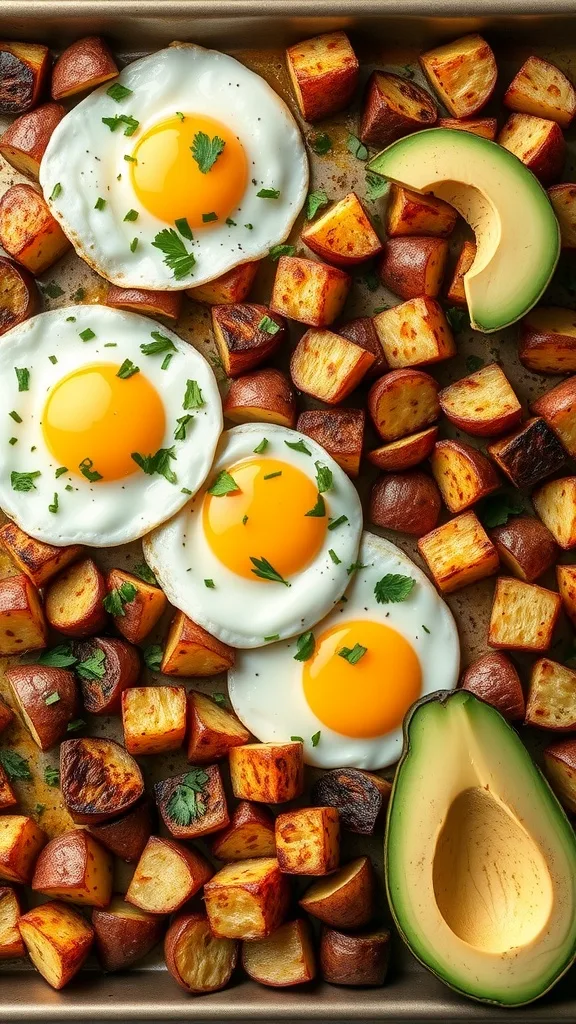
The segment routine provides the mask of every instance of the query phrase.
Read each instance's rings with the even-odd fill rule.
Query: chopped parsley
[[[138,246],[138,241],[139,241],[137,237],[133,238],[130,244],[130,250],[132,253],[135,252]]]
[[[53,692],[45,697],[44,702],[46,706],[50,706],[54,704],[59,702],[61,698],[58,692]]]
[[[212,699],[216,704],[221,705],[225,705],[227,699],[225,694],[221,692],[217,692],[212,694]]]
[[[165,228],[156,235],[152,245],[163,253],[164,261],[173,274],[177,281],[190,274],[196,262],[194,254],[189,252],[181,238],[173,228]]]
[[[290,737],[290,741],[293,742],[299,742],[303,744],[305,742],[304,741],[303,737],[294,735]]]
[[[30,373],[29,369],[25,368],[19,368],[15,367],[15,371],[18,383],[18,392],[25,392],[29,390]]]
[[[0,764],[4,769],[9,780],[30,780],[32,776],[29,765],[28,760],[24,758],[15,751],[4,748],[0,750]]]
[[[306,202],[306,217],[308,221],[313,220],[317,213],[326,206],[328,205],[329,201],[328,197],[324,189],[318,189],[308,194]]]
[[[271,247],[268,254],[270,259],[275,262],[284,256],[293,257],[296,252],[296,246],[288,244],[279,244]]]
[[[98,210],[100,211],[104,209],[106,205],[106,200],[99,196],[95,204],[94,209]]]
[[[288,587],[292,585],[282,577],[273,567],[268,560],[262,557],[260,559],[250,556],[250,560],[253,564],[252,573],[261,579],[273,582],[278,582]]]
[[[340,526],[349,521],[347,515],[342,515],[336,519],[329,521],[327,529],[331,531],[336,529]]]
[[[266,315],[260,321],[257,326],[257,329],[263,331],[268,334],[273,335],[277,334],[280,329],[280,325],[277,323],[270,317]]]
[[[507,492],[491,495],[482,502],[479,512],[479,517],[483,525],[487,528],[493,528],[501,525],[505,525],[510,517],[522,514],[525,510],[524,500],[519,494]]]
[[[204,579],[204,584],[206,588],[211,589],[215,589],[215,584],[213,579]]]
[[[202,408],[205,404],[201,390],[196,380],[192,380],[188,379],[186,383],[186,388],[183,403],[183,409],[188,410]]]
[[[11,485],[13,490],[19,492],[28,492],[37,488],[34,482],[41,474],[41,471],[29,472],[21,472],[11,471]]]
[[[142,561],[135,566],[132,571],[134,575],[141,579],[145,582],[153,586],[158,586],[158,582],[154,574],[146,562]]]
[[[17,423],[22,423],[22,419],[20,415],[15,411],[14,410],[9,413],[9,416]]]
[[[44,295],[51,299],[57,298],[64,294],[63,290],[56,282],[50,282],[45,285],[41,285],[41,288]]]
[[[79,336],[83,342],[87,342],[94,339],[96,336],[95,332],[91,328],[87,328],[81,332],[80,332]]]
[[[330,136],[326,133],[314,133],[309,140],[310,147],[316,155],[326,155],[332,148],[332,141]]]
[[[125,613],[124,606],[134,600],[138,592],[137,587],[128,581],[124,581],[120,586],[110,591],[103,600],[103,605],[105,610],[114,617],[124,617]]]
[[[114,132],[120,125],[124,125],[124,135],[129,137],[133,135],[139,126],[139,121],[129,115],[123,114],[108,117],[104,117],[101,119],[104,124],[108,126],[111,132]]]
[[[96,648],[86,659],[78,663],[75,668],[76,673],[83,679],[87,681],[103,680],[106,672],[106,656],[103,650]]]
[[[218,220],[218,216],[215,212],[211,211],[212,212],[202,213],[202,223],[208,223],[213,222]]]
[[[446,318],[449,324],[456,333],[470,327],[470,320],[468,311],[457,307],[451,307],[446,310]]]
[[[169,353],[165,355],[165,356],[161,364],[161,370],[167,370],[173,357],[173,353]]]
[[[59,511],[59,502],[58,493],[54,491],[53,498],[53,502],[47,506],[50,513],[55,514]]]
[[[125,154],[123,158],[126,162],[137,163],[137,162],[136,158],[128,154]]]
[[[267,438],[263,438],[259,444],[252,451],[257,454],[261,454],[265,451],[268,446],[269,442]]]
[[[280,196],[280,190],[271,188],[262,188],[256,195],[257,198],[272,199],[278,199]]]
[[[333,549],[329,549],[328,554],[332,561],[335,565],[341,564],[341,560],[338,556],[334,551]]]
[[[43,651],[37,659],[37,663],[43,665],[58,668],[67,668],[76,664],[77,660],[72,651],[72,647],[70,643],[63,643],[51,649]]]
[[[367,651],[367,648],[357,643],[356,643],[353,648],[345,647],[341,648],[338,652],[338,655],[349,662],[349,664],[353,665],[357,664]]]
[[[411,593],[415,585],[415,580],[409,576],[398,574],[386,574],[382,579],[377,582],[374,588],[374,595],[378,603],[396,603],[403,602]]]
[[[226,470],[222,470],[218,475],[212,486],[208,489],[208,493],[213,496],[224,496],[241,490],[234,479]]]
[[[177,423],[178,425],[174,432],[174,440],[186,440],[186,430],[189,423],[194,418],[189,414],[188,414],[181,417],[177,418]]]
[[[169,448],[162,448],[152,455],[145,455],[135,452],[131,453],[131,457],[136,463],[142,471],[148,475],[156,474],[161,475],[169,482],[173,484],[177,483],[177,477],[170,465],[170,460],[175,460],[176,456],[173,445]]]
[[[325,516],[326,514],[325,502],[321,494],[318,494],[317,500],[315,506],[304,515],[307,517],[313,517],[320,518]]]
[[[421,628],[422,628],[429,636],[431,632],[430,630],[426,625],[422,624]]]
[[[347,575],[350,576],[357,571],[368,567],[368,566],[357,561],[348,566],[347,571]]]
[[[60,182],[57,182],[54,186],[51,194],[49,198],[51,202],[52,201],[57,199],[61,195],[62,191],[62,186]]]
[[[190,147],[194,161],[196,162],[201,173],[205,174],[209,172],[225,148],[225,141],[216,135],[211,138],[205,133],[200,131],[194,135],[192,147]]]
[[[123,85],[119,82],[114,82],[106,91],[108,96],[109,96],[116,102],[120,102],[128,96],[132,94],[132,90]]]
[[[366,187],[366,195],[369,201],[375,201],[385,196],[389,192],[390,183],[380,175],[368,170],[365,177]]]
[[[122,363],[116,375],[119,379],[127,379],[140,372],[140,368],[134,364],[131,360],[127,358]]]
[[[189,225],[187,218],[183,217],[175,220],[175,226],[179,233],[185,238],[190,241],[194,240],[193,239],[193,233]]]
[[[68,471],[67,467],[61,466],[62,467],[58,467],[55,471],[55,478],[57,479],[61,476],[68,472]]]
[[[161,664],[163,656],[163,651],[161,645],[157,644],[153,644],[146,647],[143,652],[143,656],[145,664],[149,670],[156,672],[160,671]]]
[[[53,767],[45,767],[44,772],[44,780],[46,784],[50,787],[55,787],[59,786],[60,778],[60,774],[58,769]]]
[[[80,718],[70,722],[67,726],[67,733],[73,732],[78,730],[86,726],[86,721]]]
[[[263,638],[265,642],[273,642],[279,640],[280,636],[281,635],[277,633],[267,636]]]
[[[172,352],[176,351],[176,347],[172,341],[167,337],[163,335],[158,331],[151,332],[151,337],[155,340],[152,342],[140,345],[140,349],[143,354],[148,355],[160,354],[168,351]]]
[[[311,452],[302,439],[298,440],[300,441],[294,442],[284,441],[285,445],[291,449],[304,454],[311,456]]]
[[[485,364],[483,359],[477,356],[472,354],[472,355],[467,356],[465,363],[467,371],[471,373],[475,372],[482,368]]]
[[[167,816],[179,826],[186,827],[206,814],[206,798],[204,789],[209,780],[209,776],[203,769],[194,768],[184,776],[183,780],[175,789],[167,803],[166,808]]]
[[[126,214],[124,218],[124,222],[128,222],[137,221],[139,214],[139,212],[131,208]]]
[[[104,477],[99,472],[93,468],[94,463],[90,458],[86,458],[79,464],[79,468],[83,476],[90,482],[96,482]]]
[[[312,734],[311,741],[313,748],[317,747],[320,740],[321,735],[321,731],[320,730],[313,735]]]
[[[322,465],[318,460],[315,464],[317,475],[316,477],[317,481],[318,491],[321,493],[328,491],[333,487],[333,474],[329,467]]]
[[[311,658],[315,650],[315,638],[312,631],[307,631],[298,637],[296,647],[297,649],[293,659],[300,662],[305,662]]]
[[[368,158],[368,150],[358,137],[350,133],[347,140],[347,150],[360,161],[366,161]]]

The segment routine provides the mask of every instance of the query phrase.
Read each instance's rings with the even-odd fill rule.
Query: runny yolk
[[[239,206],[246,188],[248,173],[248,161],[242,145],[231,128],[207,116],[188,113],[183,119],[174,116],[155,125],[142,135],[131,154],[135,161],[130,163],[134,191],[140,202],[152,215],[173,226],[177,219],[186,218],[191,228],[210,227],[215,218],[205,219],[207,215],[215,214],[218,221],[223,221]],[[211,142],[217,137],[224,142],[223,150],[208,170],[202,171],[191,151],[197,134],[204,133]]]
[[[285,579],[306,568],[322,546],[328,522],[328,499],[325,503],[326,515],[317,518],[305,515],[315,507],[318,497],[317,487],[313,479],[291,464],[272,458],[254,458],[232,465],[227,470],[238,486],[238,491],[220,497],[206,494],[203,506],[203,522],[204,534],[215,556],[233,572],[240,576],[261,582],[253,573],[254,566],[250,557],[263,558]]]
[[[384,735],[400,725],[407,710],[420,695],[422,682],[420,661],[410,643],[394,629],[383,623],[366,620],[342,622],[317,636],[314,654],[303,666],[303,688],[308,705],[321,722],[336,732],[350,737],[367,738]],[[356,644],[366,648],[366,652],[354,665],[338,653],[347,648],[353,652]]]
[[[163,403],[154,386],[141,371],[126,379],[118,377],[119,364],[102,363],[84,366],[70,373],[54,385],[48,396],[42,418],[42,428],[45,442],[59,466],[65,466],[70,473],[81,475],[80,465],[88,460],[92,463],[91,470],[99,473],[104,480],[120,479],[140,470],[130,455],[135,451],[143,455],[153,454],[162,446],[165,430],[165,415]]]

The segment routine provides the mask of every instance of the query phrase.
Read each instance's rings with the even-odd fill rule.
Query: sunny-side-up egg
[[[0,397],[4,428],[0,433],[0,507],[27,533],[40,540],[57,545],[80,543],[95,546],[117,545],[136,539],[178,511],[206,479],[222,428],[221,402],[214,374],[203,356],[169,330],[147,318],[95,305],[82,305],[42,313],[7,333],[0,347]]]
[[[374,770],[395,763],[402,749],[402,721],[408,709],[419,697],[439,689],[453,689],[457,684],[459,665],[459,640],[453,616],[428,579],[400,549],[386,540],[365,532],[360,548],[358,569],[354,572],[343,600],[312,630],[263,650],[239,651],[228,681],[231,703],[242,722],[259,740],[284,742],[296,737],[303,739],[305,763],[325,768],[354,767]]]
[[[284,102],[262,78],[230,56],[193,45],[178,43],[128,65],[113,84],[97,89],[68,113],[54,131],[41,163],[40,180],[47,202],[79,254],[101,275],[119,286],[165,290],[182,289],[212,280],[238,264],[264,257],[272,245],[284,242],[303,204],[308,188],[308,163],[300,131]]]
[[[362,512],[357,492],[346,474],[318,444],[293,430],[267,423],[250,423],[233,428],[223,434],[207,485],[178,515],[144,539],[144,554],[171,603],[222,641],[239,648],[260,647],[310,628],[334,606],[346,589],[357,555],[362,528]]]

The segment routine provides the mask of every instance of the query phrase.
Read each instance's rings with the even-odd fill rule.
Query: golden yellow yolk
[[[326,500],[326,515],[322,517],[310,517],[305,514],[316,506],[318,495],[316,482],[293,465],[271,458],[266,459],[254,458],[233,465],[227,470],[238,486],[238,491],[219,497],[206,494],[203,507],[203,523],[204,533],[215,556],[233,572],[240,576],[254,580],[252,557],[265,558],[284,579],[306,568],[321,548],[326,533],[328,510]]]
[[[186,218],[191,228],[211,226],[202,219],[206,214],[216,214],[218,221],[225,220],[239,205],[245,191],[248,175],[248,162],[243,146],[229,127],[205,115],[188,114],[182,120],[175,116],[153,126],[139,140],[132,154],[136,162],[130,164],[134,191],[139,201],[152,215],[172,226],[177,219]],[[195,136],[202,131],[211,140],[217,137],[224,141],[224,148],[209,170],[202,172],[191,151]]]
[[[81,474],[80,464],[90,459],[93,471],[99,472],[104,480],[120,479],[140,470],[131,457],[132,451],[145,455],[153,454],[162,446],[165,430],[165,412],[160,396],[150,381],[140,372],[126,379],[118,378],[119,365],[106,363],[84,366],[72,372],[55,384],[48,396],[42,418],[42,429],[46,444],[59,465],[67,467],[70,473]]]
[[[357,738],[369,738],[384,735],[400,725],[407,710],[420,695],[422,682],[420,662],[410,643],[397,631],[383,623],[361,620],[344,622],[317,636],[314,654],[303,666],[303,686],[307,703],[316,716],[328,727],[341,734]],[[366,648],[366,652],[354,665],[338,653],[346,648],[352,651],[357,643]]]

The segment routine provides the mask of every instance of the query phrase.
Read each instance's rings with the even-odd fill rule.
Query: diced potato
[[[576,249],[576,184],[563,182],[551,187],[548,191],[548,195],[560,227],[561,245],[563,249]]]
[[[84,707],[90,714],[99,715],[120,714],[121,695],[124,690],[137,684],[141,669],[140,658],[138,649],[124,640],[116,637],[93,637],[75,644],[75,653],[79,661],[77,668]],[[100,667],[97,673],[86,669],[82,664],[87,661],[94,665],[93,658]]]
[[[165,826],[170,834],[176,838],[190,840],[211,834],[227,827],[230,821],[219,768],[215,764],[190,771],[155,783],[154,789],[156,802]]]
[[[20,918],[19,928],[31,961],[47,982],[56,990],[62,989],[78,972],[89,954],[94,936],[93,928],[78,911],[60,902],[48,902],[29,911]]]
[[[462,512],[498,488],[500,481],[491,463],[481,452],[464,442],[448,439],[437,442],[431,457],[431,469],[449,512],[456,513]]]
[[[309,329],[302,337],[294,350],[290,363],[291,377],[296,388],[328,404],[337,404],[345,399],[358,385],[375,359],[370,352],[345,338],[328,330],[318,329]]]
[[[437,382],[428,374],[422,371],[411,369],[398,369],[386,374],[373,384],[368,395],[368,409],[376,429],[384,441],[392,441],[420,430],[436,420],[439,416],[438,387]]]
[[[477,249],[475,243],[469,241],[465,241],[458,257],[453,273],[451,281],[446,292],[447,301],[462,308],[467,308],[467,301],[464,284],[464,278],[466,274],[472,266],[476,257]]]
[[[25,321],[40,311],[41,304],[40,295],[34,279],[28,271],[7,258],[0,256],[0,337],[12,328]]]
[[[572,624],[576,626],[576,566],[570,565],[558,565],[556,568],[556,573],[558,588],[562,601],[565,612]]]
[[[539,520],[532,516],[514,516],[505,524],[497,527],[491,531],[491,537],[499,554],[502,564],[514,575],[526,582],[533,582],[555,563],[559,554],[558,548],[550,532]]]
[[[576,475],[553,480],[545,484],[532,494],[532,499],[535,510],[560,547],[566,550],[576,547]]]
[[[191,690],[188,694],[188,724],[187,757],[192,764],[206,764],[226,757],[231,747],[243,745],[249,741],[250,734],[235,715],[214,701],[209,696],[198,691]]]
[[[340,855],[340,828],[338,811],[332,806],[296,809],[277,815],[275,826],[276,847],[278,863],[282,872],[290,874],[307,875],[326,875],[338,867]]]
[[[2,814],[0,818],[0,879],[23,884],[29,884],[39,852],[47,841],[47,837],[45,833],[32,818],[22,815],[14,815]]]
[[[448,237],[454,228],[457,218],[457,212],[451,205],[428,194],[415,193],[393,184],[390,189],[385,219],[385,226],[387,237],[432,235],[439,237]]]
[[[354,265],[378,255],[382,250],[382,244],[360,201],[354,192],[351,192],[321,215],[307,225],[301,234],[302,241],[315,253],[330,263],[340,266]]]
[[[7,774],[0,763],[0,812],[7,810],[14,806],[19,802],[10,783]]]
[[[266,809],[247,801],[241,801],[234,810],[231,821],[227,829],[215,836],[212,842],[212,854],[221,861],[239,861],[257,857],[276,857],[276,851],[274,819]]]
[[[329,926],[340,928],[355,929],[367,925],[373,916],[376,893],[374,870],[368,857],[362,856],[345,865],[327,877],[314,882],[299,901],[301,907],[313,916]]]
[[[436,298],[440,293],[448,255],[448,243],[446,239],[435,237],[412,237],[391,238],[387,241],[378,268],[383,285],[403,299],[410,299],[422,296]]]
[[[258,983],[275,988],[307,983],[314,978],[316,971],[313,942],[308,923],[304,920],[296,920],[285,923],[271,935],[262,939],[243,943],[242,952],[242,964],[247,975]]]
[[[91,825],[100,823],[119,816],[131,809],[140,799],[144,792],[144,784],[141,772],[136,762],[125,749],[113,740],[87,737],[79,739],[65,740],[60,746],[60,786],[64,803],[75,823]]]
[[[434,447],[438,433],[438,427],[434,426],[389,443],[367,453],[368,460],[379,468],[391,472],[409,469],[419,464],[430,455]]]
[[[106,594],[106,586],[103,574],[92,558],[84,558],[68,566],[51,581],[45,595],[45,608],[47,620],[51,627],[66,636],[75,637],[84,637],[92,635],[104,628],[107,622],[107,617],[104,601]]]
[[[440,514],[442,504],[439,489],[434,481],[429,475],[419,471],[396,473],[390,472],[378,478],[372,489],[368,514],[371,522],[380,527],[418,536],[423,536],[435,528]]]
[[[493,51],[487,42],[479,34],[470,34],[426,52],[420,56],[420,64],[430,83],[453,118],[474,117],[491,98],[497,79],[497,66]]]
[[[559,595],[534,584],[529,584],[515,578],[507,577],[499,577],[496,583],[489,628],[488,641],[491,647],[531,651],[546,651],[550,646],[554,629],[560,611],[561,601]]]
[[[320,950],[320,958],[321,972],[323,979],[331,984],[354,986],[382,986],[386,979],[390,954],[390,932],[386,929],[365,933],[346,934],[331,928],[324,928],[321,935]]]
[[[70,247],[70,243],[52,214],[42,195],[30,184],[19,183],[11,186],[0,199],[0,243],[8,254],[35,275],[40,275],[61,257]]]
[[[38,43],[20,42],[0,42],[0,113],[13,115],[23,113],[35,106],[42,95],[50,72],[51,56],[47,46]]]
[[[497,552],[474,512],[465,512],[422,537],[418,542],[419,551],[431,572],[436,584],[443,593],[452,592],[495,573],[500,565]]]
[[[26,950],[18,926],[22,912],[19,899],[16,890],[9,886],[0,886],[0,960],[19,958],[25,956]]]
[[[489,118],[488,117],[475,119],[469,118],[462,119],[444,118],[439,118],[436,125],[438,127],[455,130],[460,130],[467,131],[480,137],[493,141],[496,139],[498,127],[496,118]]]
[[[0,543],[20,570],[28,576],[36,587],[41,587],[62,569],[81,555],[83,548],[79,545],[71,545],[63,547],[58,547],[38,541],[28,535],[13,522],[7,522],[0,530]]]
[[[529,489],[546,477],[559,470],[565,464],[565,454],[559,441],[542,418],[535,417],[525,422],[522,427],[515,432],[488,446],[488,453],[515,486],[521,489]]]
[[[147,755],[165,753],[179,749],[183,742],[186,730],[186,691],[183,686],[154,686],[129,688],[122,693],[122,720],[126,750],[133,755]]]
[[[41,160],[54,129],[66,113],[65,108],[58,103],[47,103],[22,115],[9,125],[0,138],[0,155],[18,171],[33,179],[38,180]]]
[[[541,182],[546,184],[557,180],[561,175],[565,160],[566,146],[562,131],[558,124],[554,121],[533,116],[529,114],[515,113],[510,116],[498,135],[498,143],[519,158]]]
[[[213,874],[213,869],[205,858],[196,850],[173,840],[151,836],[140,858],[126,894],[126,901],[152,914],[166,914],[173,913],[196,894]]]
[[[461,681],[462,688],[474,694],[487,703],[492,705],[507,719],[511,721],[523,720],[525,716],[525,700],[521,682],[515,667],[508,656],[498,650],[484,655],[468,666]]]
[[[576,381],[573,377],[564,381],[540,397],[536,402],[532,403],[533,412],[542,417],[548,425],[554,432],[569,455],[576,458]]]
[[[315,806],[332,806],[338,810],[341,827],[357,834],[372,835],[382,819],[388,804],[392,789],[391,783],[375,774],[353,768],[342,768],[324,772],[312,787],[311,797]]]
[[[78,697],[76,680],[73,671],[46,665],[28,664],[12,665],[6,671],[6,678],[10,686],[15,705],[34,742],[43,750],[49,750],[65,737],[68,725],[77,717],[78,705]]]
[[[576,739],[566,739],[548,746],[544,751],[544,763],[545,771],[551,785],[563,806],[572,814],[576,813]]]
[[[274,932],[281,924],[287,912],[290,894],[286,876],[282,874],[276,858],[257,858],[227,864],[205,885],[204,892],[205,907],[212,933],[217,937],[235,939],[254,940],[264,938]]]
[[[229,754],[231,783],[234,796],[239,799],[268,803],[281,803],[294,799],[303,793],[303,745],[299,742],[283,743],[257,743],[231,748]]]
[[[286,52],[287,68],[301,114],[309,122],[320,120],[345,108],[351,100],[359,78],[359,63],[346,34],[340,30],[305,40],[288,48]]]
[[[537,56],[530,56],[514,77],[503,98],[504,105],[514,111],[554,120],[563,128],[568,128],[576,112],[576,92],[572,84],[557,66]]]
[[[382,71],[374,71],[370,77],[366,91],[360,129],[360,139],[367,145],[382,149],[397,139],[420,129],[433,126],[437,119],[437,107],[431,96],[417,84],[393,73]]]
[[[186,913],[184,911],[172,921],[166,935],[164,946],[165,957],[168,970],[177,983],[187,992],[201,994],[218,991],[226,986],[236,965],[239,944],[233,940],[214,937],[211,933],[207,917],[201,912]]]
[[[296,430],[308,436],[321,445],[349,476],[355,477],[359,474],[363,445],[365,422],[365,413],[363,409],[337,408],[322,410],[307,410],[301,413],[296,424]]]
[[[52,98],[63,99],[94,88],[118,75],[118,69],[112,56],[103,39],[97,36],[90,36],[76,40],[61,53],[54,66],[52,74]]]
[[[287,333],[285,320],[282,316],[272,314],[268,306],[252,303],[237,303],[234,304],[213,305],[211,313],[214,335],[225,373],[229,377],[236,377],[255,368],[259,364],[273,355],[286,341]]]
[[[533,666],[531,672],[525,720],[526,724],[559,731],[568,731],[576,728],[576,672],[564,665],[546,658],[540,658]]]
[[[47,643],[47,626],[38,591],[26,575],[22,574],[0,580],[0,655],[5,656],[44,648]]]
[[[130,864],[138,861],[143,851],[156,823],[152,815],[150,802],[145,798],[120,818],[88,825],[89,831],[113,854]]]
[[[186,617],[183,612],[177,611],[171,623],[165,646],[161,669],[162,674],[182,677],[211,676],[227,671],[234,663],[234,651],[194,622]]]
[[[131,643],[138,644],[149,634],[163,614],[167,607],[167,600],[161,589],[144,581],[140,578],[120,569],[113,569],[107,574],[106,583],[107,592],[109,596],[115,591],[119,590],[123,591],[127,588],[135,592],[134,596],[127,601],[122,600],[118,602],[118,611],[122,614],[113,614],[114,623],[119,632]]]
[[[366,378],[376,378],[389,369],[382,347],[375,329],[372,317],[366,316],[348,321],[339,327],[337,333],[366,349],[374,355],[374,361],[367,371]]]
[[[567,373],[576,371],[576,315],[574,311],[560,307],[538,307],[523,318],[519,350],[519,358],[525,367],[539,373]]]
[[[148,913],[126,902],[122,896],[114,896],[107,908],[94,910],[92,914],[92,925],[94,929],[98,958],[104,971],[109,972],[126,969],[146,955],[160,941],[164,929],[162,918]]]
[[[104,907],[109,904],[112,893],[113,871],[113,860],[111,854],[103,847],[85,830],[77,829],[58,836],[50,841],[41,851],[36,864],[33,878],[31,883],[32,889],[50,897],[56,897],[67,902],[78,903],[85,906]]]
[[[248,297],[262,260],[256,260],[251,262],[238,265],[217,278],[207,283],[187,290],[185,294],[190,298],[198,302],[223,305],[244,302]]]
[[[350,288],[351,280],[348,274],[338,268],[314,261],[293,256],[282,256],[279,260],[270,305],[272,310],[294,320],[316,327],[329,326],[341,312]]]
[[[389,365],[393,368],[431,364],[450,358],[456,351],[452,332],[441,307],[434,299],[427,297],[419,297],[407,301],[389,309],[381,312],[374,317],[374,323]]]
[[[126,288],[110,285],[106,295],[106,305],[116,309],[131,311],[156,318],[161,317],[171,322],[176,322],[180,315],[182,307],[182,292],[176,291],[167,292],[154,290],[147,290],[132,288]]]
[[[288,377],[281,371],[275,368],[264,368],[232,380],[230,387],[223,404],[224,416],[234,423],[257,422],[269,422],[292,428],[296,421],[296,400],[294,390]]]
[[[521,405],[506,376],[497,363],[492,363],[453,383],[441,390],[438,397],[443,413],[453,425],[470,434],[481,437],[495,435],[514,428],[520,422],[522,414]]]

